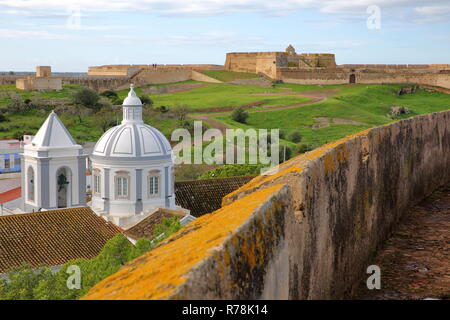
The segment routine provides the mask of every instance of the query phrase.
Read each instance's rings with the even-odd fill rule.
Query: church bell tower
[[[22,189],[23,209],[25,212],[82,206],[86,206],[86,155],[84,155],[82,146],[75,142],[55,112],[53,110],[30,143],[24,146],[24,151],[22,155]]]

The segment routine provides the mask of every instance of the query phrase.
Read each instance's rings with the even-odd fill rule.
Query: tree
[[[301,133],[298,131],[293,131],[289,136],[289,140],[295,143],[297,143],[301,141],[302,137]]]
[[[105,131],[110,127],[115,125],[116,121],[114,112],[110,106],[105,106],[100,109],[100,111],[95,114],[95,116],[94,121],[96,125],[102,128],[103,132],[107,132]]]
[[[241,123],[246,123],[246,121],[249,115],[248,114],[242,107],[238,107],[234,109],[231,116],[234,121]]]
[[[75,92],[73,99],[75,104],[79,104],[90,108],[95,108],[97,105],[100,98],[100,97],[97,93],[97,92],[89,88],[83,88]]]
[[[148,106],[149,107],[153,105],[153,100],[147,95],[144,95],[140,96],[140,99],[142,103],[144,106]]]
[[[153,236],[155,237],[154,241],[157,242],[161,241],[166,238],[170,236],[172,234],[178,231],[181,227],[179,219],[177,217],[173,217],[169,218],[163,217],[161,223],[156,226],[155,227],[153,231]]]
[[[173,112],[178,120],[179,124],[181,125],[186,121],[189,110],[189,107],[186,105],[179,105],[174,108]]]
[[[7,273],[8,282],[6,279],[0,279],[0,300],[28,300],[33,299],[34,295],[33,290],[38,284],[40,281],[48,279],[52,276],[50,269],[42,267],[33,269],[31,265],[25,264],[21,266],[10,270]]]

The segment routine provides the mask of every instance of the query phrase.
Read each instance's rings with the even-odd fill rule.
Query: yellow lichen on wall
[[[205,215],[195,220],[156,248],[145,254],[95,286],[83,299],[165,299],[170,297],[180,285],[186,281],[186,275],[200,262],[212,254],[215,248],[223,244],[227,238],[234,234],[237,228],[243,224],[255,211],[259,207],[282,187],[282,185],[275,185],[251,194],[210,214]]]
[[[342,144],[353,139],[358,136],[363,136],[369,133],[373,129],[366,129],[366,130],[353,134],[313,150],[313,151],[302,154],[283,163],[277,167],[270,169],[274,173],[257,176],[245,185],[224,197],[222,203],[223,205],[227,205],[234,196],[244,192],[254,190],[262,185],[276,180],[277,178],[285,176],[290,173],[300,173],[304,168],[307,162],[325,155],[328,151],[333,150],[333,153],[326,155],[324,163],[326,171],[331,171],[335,166],[333,160],[335,156],[337,161],[341,162],[345,161],[348,154],[347,148]],[[335,147],[340,146],[340,149]]]

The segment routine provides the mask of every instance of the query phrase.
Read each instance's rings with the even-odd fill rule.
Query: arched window
[[[130,179],[129,175],[127,171],[119,171],[117,172],[116,173],[115,179],[116,193],[116,198],[121,199],[129,199],[129,193],[130,193],[129,189],[130,185],[129,181]]]
[[[158,197],[160,193],[160,180],[161,180],[159,171],[151,171],[149,172],[148,181],[148,195],[150,198],[154,197]]]
[[[33,167],[29,166],[27,170],[27,184],[28,200],[30,201],[34,201],[35,199],[34,177],[34,171]]]
[[[94,194],[95,194],[99,195],[101,192],[101,174],[99,169],[94,169],[93,172],[93,190]]]

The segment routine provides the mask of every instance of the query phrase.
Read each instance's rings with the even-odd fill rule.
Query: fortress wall
[[[384,84],[413,83],[428,85],[439,86],[446,88],[450,88],[450,75],[449,71],[416,69],[412,70],[400,69],[373,69],[351,72],[349,68],[332,68],[312,69],[290,68],[278,68],[276,78],[282,80],[287,83],[308,84],[342,84],[349,83],[350,74],[355,74],[356,78],[356,83],[373,84]]]
[[[364,72],[360,73],[356,73],[357,83],[373,84],[382,83],[393,83],[391,84],[400,83],[412,83],[444,87],[445,88],[450,88],[450,74],[426,73],[380,73],[382,72],[375,73],[371,73]]]
[[[335,69],[330,68],[320,69],[311,69],[289,68],[279,68],[277,74],[276,78],[282,80],[287,83],[308,84],[344,84],[349,82],[350,73],[342,69],[335,68]]]
[[[0,85],[15,85],[16,81],[17,80],[21,78],[25,78],[27,76],[21,75],[0,75]]]
[[[303,59],[307,62],[313,67],[323,67],[332,68],[336,67],[335,56],[334,54],[318,53],[303,53],[305,54],[300,54],[299,57]]]
[[[97,76],[99,77],[91,76],[86,77],[62,77],[63,84],[70,84],[81,85],[98,91],[113,90],[118,89],[124,86],[129,86],[130,82],[130,77],[119,77],[109,76],[105,77]]]
[[[257,53],[227,53],[226,57],[225,68],[227,70],[233,71],[242,72],[256,73],[256,57]]]
[[[131,78],[134,84],[138,86],[148,84],[156,84],[177,82],[189,80],[191,79],[191,70],[182,68],[169,68],[165,69],[155,68],[153,69],[144,69],[139,72]]]
[[[84,299],[324,299],[349,297],[358,287],[372,256],[395,227],[407,208],[419,201],[450,178],[450,110],[411,118],[361,132],[296,157],[283,164],[271,175],[259,176],[223,199],[223,207],[192,222],[155,249],[135,260],[92,288]]]
[[[391,64],[390,65],[386,64],[344,64],[338,66],[340,67],[352,69],[408,69],[422,69],[427,70],[431,69],[442,70],[450,70],[450,64],[399,64],[395,65]]]
[[[128,76],[130,77],[136,74],[139,70],[144,69],[148,69],[152,70],[157,69],[179,69],[200,70],[198,71],[207,70],[222,70],[225,68],[219,65],[205,64],[173,64],[159,65],[159,63],[156,67],[152,65],[113,65],[93,66],[88,68],[88,76]]]

